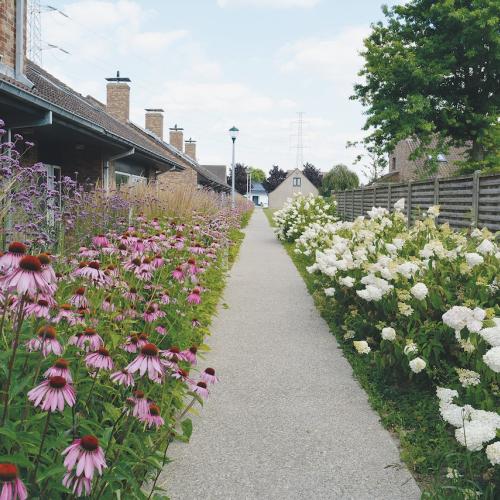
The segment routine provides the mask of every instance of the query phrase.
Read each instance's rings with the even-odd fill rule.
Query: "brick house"
[[[107,99],[105,104],[90,96],[83,96],[26,58],[26,0],[3,0],[0,4],[0,117],[5,121],[7,130],[3,140],[9,141],[14,133],[18,133],[35,144],[26,160],[42,162],[47,166],[47,173],[54,178],[65,175],[93,184],[99,181],[108,189],[117,185],[158,180],[168,186],[180,183],[206,186],[221,191],[230,190],[226,183],[220,183],[196,162],[196,150],[194,141],[183,151],[182,133],[171,132],[169,145],[163,139],[163,111],[159,109],[146,109],[145,129],[129,121],[130,97],[130,80],[119,76],[107,78]]]
[[[399,142],[396,146],[394,150],[389,156],[389,169],[388,173],[379,178],[377,183],[398,182],[403,182],[420,179],[425,175],[425,170],[426,158],[419,158],[415,160],[409,158],[418,146],[418,140],[409,138]],[[462,148],[450,147],[447,154],[437,154],[438,169],[435,176],[440,177],[446,177],[454,175],[458,169],[457,163],[466,159],[466,148]]]

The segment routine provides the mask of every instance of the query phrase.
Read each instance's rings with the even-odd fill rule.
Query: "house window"
[[[392,157],[391,162],[391,169],[392,171],[396,170],[396,157]]]
[[[147,181],[146,177],[134,175],[118,171],[115,171],[115,179],[116,189],[123,185],[126,186],[131,186],[139,184],[145,184]]]
[[[300,187],[301,185],[301,178],[299,177],[294,177],[293,180],[293,186],[296,187]]]

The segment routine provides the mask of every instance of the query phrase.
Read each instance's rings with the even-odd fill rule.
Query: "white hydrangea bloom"
[[[458,428],[463,426],[465,421],[469,421],[473,408],[469,405],[465,405],[464,407],[451,403],[447,403],[442,401],[439,406],[441,417],[448,423],[453,426]]]
[[[481,242],[481,243],[476,249],[477,252],[483,255],[486,255],[490,254],[491,255],[495,254],[496,250],[496,245],[490,240],[486,239]]]
[[[437,387],[436,392],[436,394],[439,400],[444,403],[448,403],[448,404],[452,402],[453,398],[458,397],[458,391],[452,389],[440,387]]]
[[[458,375],[460,383],[464,387],[475,386],[480,383],[480,374],[474,371],[466,369],[460,368],[455,368]]]
[[[421,283],[417,283],[411,288],[410,292],[416,299],[421,300],[425,299],[425,298],[428,294],[428,290],[427,286],[423,283],[419,282]]]
[[[329,297],[333,297],[335,293],[335,288],[331,287],[324,289],[324,291],[325,295]]]
[[[386,327],[382,329],[381,335],[384,340],[393,341],[395,340],[396,336],[396,332],[394,328],[390,327]]]
[[[418,357],[416,358],[415,358],[409,362],[409,365],[412,371],[417,374],[421,372],[426,367],[426,363],[422,358]]]
[[[397,211],[404,211],[405,205],[405,198],[401,198],[395,202],[394,205],[394,209]]]
[[[418,353],[418,346],[413,341],[409,340],[407,340],[407,344],[404,348],[403,351],[405,355],[414,354]]]
[[[483,263],[484,259],[480,254],[472,252],[474,253],[466,253],[465,256],[466,261],[468,265],[472,268]]]
[[[486,447],[486,453],[487,457],[492,465],[500,465],[500,441],[496,441]]]
[[[353,341],[353,344],[356,350],[359,354],[368,354],[371,350],[371,349],[366,341]]]
[[[344,286],[349,288],[353,287],[355,283],[355,279],[352,277],[348,276],[346,277],[342,277],[338,280],[340,284]]]
[[[494,347],[500,347],[500,318],[493,318],[495,325],[494,327],[490,327],[484,328],[479,331],[479,335],[489,344]]]
[[[487,364],[490,369],[496,373],[500,373],[500,346],[492,348],[483,355],[483,361]]]
[[[437,205],[433,206],[431,206],[427,211],[427,215],[432,218],[435,218],[439,216],[440,211],[440,207]]]
[[[477,420],[472,420],[470,421],[465,421],[463,427],[456,429],[455,434],[456,439],[461,445],[466,446],[469,451],[478,451],[482,449],[484,444],[485,443],[495,438],[496,434],[496,429],[493,427]]]
[[[419,270],[419,266],[414,262],[408,261],[398,265],[397,270],[397,272],[401,274],[408,279],[413,277]]]

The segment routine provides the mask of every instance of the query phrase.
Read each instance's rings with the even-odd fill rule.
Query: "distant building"
[[[379,178],[376,183],[401,182],[406,182],[412,180],[418,180],[425,176],[427,158],[423,157],[415,160],[409,158],[419,145],[418,140],[409,138],[399,142],[396,146],[394,150],[389,156],[389,169],[388,173]],[[457,163],[466,159],[466,148],[449,147],[448,152],[437,154],[438,169],[434,176],[439,177],[446,177],[454,175],[458,169]]]
[[[294,195],[294,194],[299,193],[306,195],[311,194],[318,195],[318,190],[301,171],[300,169],[296,168],[296,169],[288,171],[287,175],[284,181],[271,192],[268,197],[269,199],[269,208],[276,209],[282,208],[286,200]]]
[[[256,182],[252,182],[252,185],[250,194],[250,198],[253,203],[257,206],[261,206],[267,208],[269,203],[268,194],[264,187],[261,183]]]

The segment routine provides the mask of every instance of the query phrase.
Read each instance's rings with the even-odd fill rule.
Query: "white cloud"
[[[275,8],[290,8],[294,7],[305,8],[311,8],[319,4],[321,0],[217,0],[218,7],[252,7]]]
[[[369,33],[369,28],[359,26],[346,28],[334,37],[325,39],[319,38],[308,38],[296,41],[282,48],[278,53],[278,58],[285,61],[281,63],[281,71],[292,73],[301,73],[305,79],[311,76],[333,81],[343,91],[358,79],[357,74],[362,65],[362,59],[359,53],[363,46],[363,40]]]

